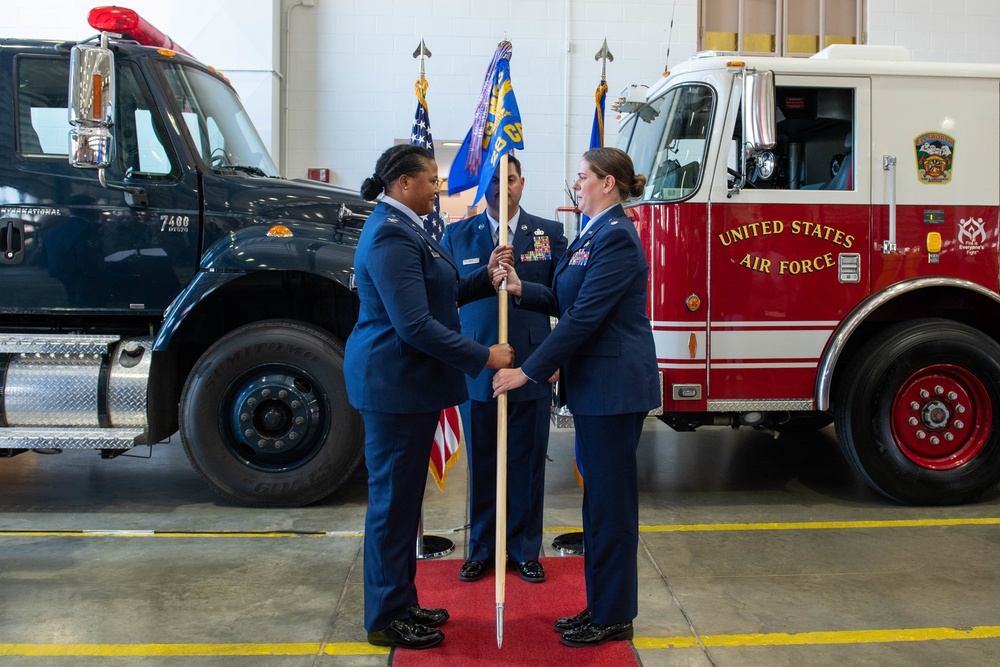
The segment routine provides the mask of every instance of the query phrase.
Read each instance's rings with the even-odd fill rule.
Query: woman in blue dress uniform
[[[350,403],[363,414],[369,487],[364,543],[364,574],[365,624],[370,644],[427,649],[442,642],[444,634],[436,628],[448,620],[447,610],[420,608],[414,581],[416,570],[416,540],[430,454],[440,410],[468,400],[463,374],[475,377],[485,368],[511,367],[514,353],[509,345],[485,346],[461,335],[457,305],[496,294],[489,278],[501,255],[512,261],[511,247],[497,249],[484,269],[461,279],[453,259],[424,228],[421,216],[431,213],[438,190],[438,168],[430,152],[418,146],[399,145],[386,150],[376,164],[375,173],[362,184],[361,194],[370,201],[385,193],[363,227],[355,255],[355,269],[360,308],[358,321],[346,344],[345,375]]]
[[[661,403],[660,385],[651,326],[646,313],[648,264],[634,225],[622,206],[622,201],[642,194],[646,178],[636,174],[629,156],[617,148],[597,148],[584,153],[573,188],[578,192],[578,208],[591,219],[556,267],[551,288],[520,280],[508,262],[493,275],[496,283],[506,275],[516,306],[542,310],[561,318],[549,337],[518,368],[499,370],[493,381],[496,395],[531,382],[545,382],[559,369],[575,424],[584,478],[583,521],[587,608],[575,616],[560,619],[555,623],[563,644],[582,648],[634,637],[632,622],[637,613],[638,493],[636,450],[645,415]]]

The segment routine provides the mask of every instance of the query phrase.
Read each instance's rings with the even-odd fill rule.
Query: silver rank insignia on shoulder
[[[390,215],[386,217],[386,222],[397,223],[399,222],[399,219],[394,215]]]

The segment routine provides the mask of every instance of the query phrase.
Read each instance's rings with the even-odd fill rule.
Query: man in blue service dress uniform
[[[545,582],[544,568],[538,561],[541,544],[545,460],[549,435],[550,384],[532,382],[508,394],[508,443],[507,556],[521,578],[529,582]],[[470,398],[470,419],[468,456],[470,493],[470,539],[468,559],[461,568],[459,579],[467,582],[483,578],[495,562],[497,407],[492,388],[493,370],[466,379]],[[566,251],[567,243],[561,223],[537,217],[519,208],[524,182],[519,161],[510,154],[507,183],[509,229],[508,244],[512,245],[517,274],[524,280],[550,285],[555,265]],[[468,275],[486,265],[497,242],[501,186],[496,173],[486,194],[488,211],[447,226],[442,244],[455,259],[461,276]],[[509,342],[515,350],[515,366],[523,362],[551,332],[549,315],[509,307]],[[498,310],[495,300],[488,299],[462,305],[460,315],[463,334],[486,346],[498,342]]]

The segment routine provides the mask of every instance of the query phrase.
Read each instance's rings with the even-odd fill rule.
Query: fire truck
[[[619,143],[647,179],[644,195],[631,210],[650,262],[648,313],[653,327],[664,396],[662,420],[680,432],[708,425],[752,426],[777,433],[835,423],[838,443],[850,464],[874,489],[897,501],[916,505],[970,502],[1000,481],[1000,267],[998,263],[998,216],[1000,212],[1000,66],[911,62],[905,48],[837,45],[808,58],[751,58],[729,53],[698,53],[650,86],[629,86],[613,107],[623,113]]]
[[[212,487],[234,502],[264,506],[295,506],[317,501],[335,490],[359,464],[363,451],[363,422],[347,401],[343,375],[343,343],[355,323],[358,304],[352,289],[354,251],[362,224],[374,206],[354,192],[314,182],[281,178],[232,86],[223,76],[191,57],[133,11],[108,6],[92,10],[88,19],[100,35],[82,43],[0,39],[0,457],[37,450],[93,449],[109,460],[138,446],[164,442],[177,431],[191,464]]]

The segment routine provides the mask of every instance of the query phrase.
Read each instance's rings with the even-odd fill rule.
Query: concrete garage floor
[[[841,459],[831,427],[804,438],[775,439],[749,430],[709,429],[681,435],[650,418],[640,445],[641,491],[640,606],[635,643],[644,667],[675,665],[699,667],[890,665],[967,666],[1000,662],[1000,489],[973,505],[941,508],[900,507],[869,491]],[[177,444],[155,447],[152,460],[130,458],[102,461],[93,452],[67,452],[55,457],[31,453],[0,462],[0,665],[214,665],[375,667],[387,664],[387,653],[366,644],[361,621],[361,536],[367,496],[363,471],[323,504],[292,510],[255,510],[228,505],[202,484]],[[552,430],[547,478],[545,556],[555,556],[550,539],[580,525],[580,493],[573,479],[572,430]],[[465,459],[450,472],[445,493],[429,482],[425,510],[425,531],[451,537],[458,547],[448,558],[464,559]],[[225,536],[230,531],[252,531],[244,536]]]

